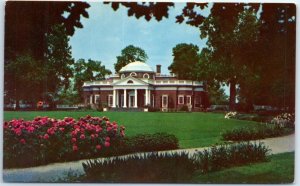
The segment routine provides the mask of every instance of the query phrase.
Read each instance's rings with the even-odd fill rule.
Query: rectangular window
[[[191,96],[187,95],[189,96],[186,96],[186,103],[189,105],[191,105]]]
[[[108,106],[111,107],[113,106],[113,95],[109,95],[108,98]]]
[[[179,95],[178,98],[178,104],[184,104],[184,96],[183,95]]]
[[[100,103],[100,95],[98,94],[96,95],[95,96],[95,103],[98,104]]]
[[[162,107],[167,108],[168,106],[168,95],[163,95],[162,98]]]

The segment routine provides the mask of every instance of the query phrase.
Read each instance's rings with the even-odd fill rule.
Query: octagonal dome
[[[119,72],[123,73],[124,72],[147,72],[154,73],[154,70],[147,64],[143,62],[137,61],[133,62],[132,62],[121,68]]]

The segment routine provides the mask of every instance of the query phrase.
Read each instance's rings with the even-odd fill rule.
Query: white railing
[[[204,83],[195,81],[187,80],[156,80],[155,79],[154,84],[161,85],[204,85],[202,84]]]
[[[100,85],[110,85],[113,83],[110,81],[103,80],[105,81],[96,81],[88,82],[84,82],[84,85],[83,86]]]
[[[194,81],[188,80],[143,80],[148,83],[153,83],[155,85],[198,85],[202,86],[203,84],[203,82]],[[109,81],[105,80],[103,81],[98,81],[88,82],[84,82],[84,85],[82,86],[102,85],[113,85],[111,84],[117,81]]]

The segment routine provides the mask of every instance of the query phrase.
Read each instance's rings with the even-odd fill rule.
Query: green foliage
[[[74,60],[72,57],[71,50],[71,46],[69,46],[69,38],[66,31],[65,27],[62,25],[55,25],[51,28],[51,32],[46,36],[47,43],[46,62],[45,67],[46,77],[45,82],[47,85],[47,92],[52,92],[57,93],[59,89],[62,89],[62,87],[66,90],[69,86],[70,83],[69,80],[73,75],[72,68],[70,67],[74,64]]]
[[[184,79],[195,80],[196,78],[196,73],[198,69],[196,67],[199,60],[198,52],[199,50],[198,46],[191,44],[187,44],[183,43],[181,44],[177,44],[173,49],[173,62],[168,68],[171,72],[176,74],[180,79]]]
[[[285,153],[268,156],[269,161],[266,162],[256,163],[249,165],[234,167],[226,169],[220,171],[212,172],[207,174],[203,174],[199,171],[195,172],[193,177],[190,181],[190,183],[207,184],[280,184],[287,183],[291,184],[294,182],[295,156],[295,152],[288,152],[290,153]]]
[[[134,45],[130,45],[126,47],[121,51],[121,55],[119,56],[117,56],[117,61],[114,65],[115,69],[115,72],[119,72],[120,69],[125,66],[131,62],[139,61],[144,62],[146,62],[148,58],[147,54],[146,53],[142,48],[133,46]]]
[[[202,173],[206,173],[221,170],[221,169],[231,167],[243,165],[251,163],[258,162],[266,161],[268,153],[270,150],[261,143],[252,143],[249,142],[245,143],[241,143],[229,145],[224,145],[212,147],[211,149],[198,152],[194,156],[195,160],[199,163],[198,168]]]
[[[234,129],[223,132],[222,135],[223,140],[232,141],[244,141],[261,139],[273,137],[277,137],[293,133],[295,131],[291,128],[289,128],[278,125],[272,124],[264,124],[266,125],[256,128],[248,128],[250,127],[240,128]]]
[[[207,89],[209,97],[210,103],[212,105],[227,105],[228,103],[228,97],[225,93],[225,90],[221,87],[220,83],[214,82],[209,81],[207,84]]]
[[[193,160],[189,158],[188,153],[178,153],[170,154],[166,153],[164,154],[152,153],[150,154],[138,155],[130,156],[127,158],[115,158],[102,161],[96,160],[83,163],[83,167],[86,174],[82,179],[83,182],[98,182],[119,183],[121,182],[126,183],[130,182],[131,183],[169,183],[186,182],[191,178],[192,174],[195,170],[195,164]]]
[[[75,78],[74,76],[75,82],[74,89],[80,94],[78,95],[82,95],[82,87],[85,81],[91,81],[102,80],[106,78],[104,77],[112,73],[111,72],[111,71],[107,69],[106,69],[104,65],[101,65],[101,63],[102,62],[89,59],[87,62],[83,59],[79,59],[75,64],[74,66],[74,70]]]
[[[188,112],[189,110],[188,106],[186,105],[182,105],[184,106],[180,107],[179,111],[181,111]]]
[[[157,133],[153,134],[141,134],[125,139],[125,143],[123,147],[125,152],[128,151],[129,153],[132,152],[144,152],[157,151],[168,150],[177,149],[179,148],[179,144],[178,140],[175,135],[164,133]],[[121,151],[123,150],[118,149]]]
[[[33,53],[33,57],[42,61],[47,50],[47,44],[46,35],[54,25],[61,24],[65,26],[68,35],[73,35],[76,28],[81,28],[84,26],[79,22],[82,17],[88,18],[89,16],[87,10],[90,6],[88,3],[84,2],[43,2],[32,1],[30,2],[12,1],[6,3],[5,10],[6,14],[5,19],[5,61],[11,61],[14,57],[9,53],[13,51],[13,55],[23,53],[27,50],[31,50]],[[67,12],[68,16],[64,17]]]
[[[168,153],[162,154],[154,153],[141,155],[127,156],[129,157],[108,159],[103,161],[98,160],[88,161],[82,164],[86,175],[83,176],[81,181],[92,182],[129,182],[152,183],[178,183],[189,182],[194,173],[197,169],[201,174],[220,170],[225,168],[243,165],[256,162],[267,161],[267,155],[270,150],[262,144],[242,143],[239,144],[218,146],[202,152],[198,152],[192,156],[186,153]],[[123,171],[125,170],[131,170],[129,171]]]
[[[4,66],[5,76],[4,80],[5,92],[5,99],[9,100],[11,98],[17,101],[17,108],[18,106],[18,101],[22,99],[36,101],[40,95],[41,91],[40,86],[44,81],[46,77],[45,69],[42,62],[34,58],[30,52],[28,52],[19,55],[15,55],[13,59],[5,62]]]

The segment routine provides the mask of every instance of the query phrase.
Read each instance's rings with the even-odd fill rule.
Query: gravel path
[[[71,169],[75,174],[81,174],[85,173],[81,164],[87,160],[80,160],[80,161],[64,163],[56,163],[38,167],[18,169],[3,169],[3,181],[8,182],[55,182],[67,176]],[[272,150],[270,154],[275,154],[295,151],[295,134],[290,135],[276,138],[272,138],[261,140],[257,140],[262,142]],[[187,152],[191,155],[197,151],[201,151],[206,148],[195,148],[191,149],[181,149],[169,151],[161,151],[158,153],[173,152]],[[126,155],[121,157],[127,157],[131,155]]]

